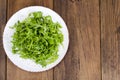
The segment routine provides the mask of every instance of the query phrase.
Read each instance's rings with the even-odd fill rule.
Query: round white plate
[[[39,72],[43,71],[48,70],[56,66],[64,57],[67,51],[69,43],[69,36],[67,27],[64,21],[57,13],[50,9],[45,7],[39,6],[30,6],[32,7],[27,7],[20,10],[13,15],[8,21],[5,27],[3,35],[3,45],[6,53],[8,57],[15,65],[24,70],[32,72]],[[60,46],[59,49],[58,53],[59,57],[58,58],[55,62],[50,64],[45,67],[40,66],[42,65],[37,64],[33,61],[29,59],[25,59],[21,58],[18,54],[13,54],[12,51],[12,45],[11,41],[12,39],[11,35],[12,36],[14,32],[14,30],[9,27],[13,26],[18,20],[20,21],[24,20],[28,15],[28,14],[32,12],[37,12],[35,11],[40,11],[42,12],[44,16],[49,15],[51,16],[53,21],[55,22],[59,22],[62,26],[62,29],[61,30],[64,36],[63,46]]]

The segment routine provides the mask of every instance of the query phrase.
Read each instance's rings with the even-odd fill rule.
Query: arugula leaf
[[[24,20],[20,22],[19,20],[17,23],[16,22],[12,28],[13,29],[15,29],[15,32],[13,36],[12,37],[12,42],[11,40],[12,44],[13,44],[12,49],[13,54],[19,54],[20,56],[21,57],[26,59],[30,59],[34,61],[38,64],[42,65],[42,67],[44,67],[54,62],[58,59],[58,51],[59,45],[61,45],[64,39],[63,40],[63,35],[60,29],[61,28],[63,27],[57,22],[56,23],[52,21],[52,17],[48,15],[49,16],[44,16],[43,17],[42,12],[38,11],[40,12],[36,12],[30,13],[28,17]]]

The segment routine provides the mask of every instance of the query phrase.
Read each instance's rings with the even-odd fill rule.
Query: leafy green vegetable
[[[47,65],[52,63],[58,59],[58,49],[60,44],[62,44],[63,40],[63,35],[61,31],[60,30],[61,26],[57,21],[56,23],[52,21],[52,20],[51,16],[47,15],[49,16],[44,16],[43,17],[42,12],[32,12],[34,13],[30,13],[28,17],[24,20],[20,22],[19,20],[13,27],[14,30],[15,28],[15,32],[13,36],[12,37],[12,44],[13,44],[12,48],[12,52],[15,54],[19,54],[20,56],[21,57],[27,59],[31,59],[33,60],[38,64],[42,65],[44,67]]]

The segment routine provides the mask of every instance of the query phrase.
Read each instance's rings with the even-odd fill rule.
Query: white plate
[[[24,70],[32,72],[39,72],[43,71],[48,70],[56,66],[64,57],[67,51],[69,43],[69,36],[67,27],[64,21],[57,13],[50,9],[40,6],[30,6],[32,7],[27,7],[22,9],[17,12],[10,18],[5,27],[3,35],[3,45],[6,53],[8,57],[15,65]],[[49,15],[51,16],[53,21],[55,22],[59,22],[62,26],[62,29],[61,30],[64,36],[63,46],[60,46],[59,49],[58,53],[59,57],[58,58],[55,62],[50,64],[45,67],[40,66],[42,65],[37,64],[33,61],[29,59],[25,59],[21,58],[18,54],[13,54],[12,51],[12,47],[11,49],[12,45],[11,40],[12,40],[11,36],[13,35],[14,31],[13,29],[10,29],[10,26],[12,26],[19,20],[21,21],[25,19],[28,15],[28,14],[32,12],[37,12],[35,11],[39,11],[43,12],[43,14],[44,16]]]

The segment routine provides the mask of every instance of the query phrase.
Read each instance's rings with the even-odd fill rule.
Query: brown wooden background
[[[120,0],[0,0],[0,80],[120,80],[120,26]],[[7,57],[5,54],[3,47],[2,40],[2,36],[5,25],[7,21],[12,15],[14,13],[20,9],[29,6],[35,6],[33,5],[41,6],[45,6],[50,8],[54,10],[62,16],[66,23],[68,27],[70,36],[70,43],[69,48],[67,54],[60,64],[48,71],[37,73],[32,73],[24,71],[15,66]]]

